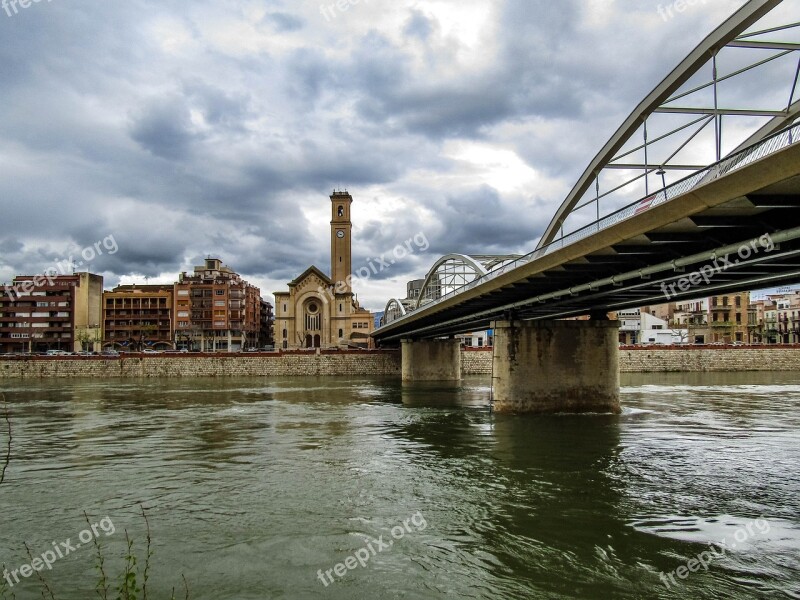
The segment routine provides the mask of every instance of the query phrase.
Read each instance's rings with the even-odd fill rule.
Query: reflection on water
[[[194,599],[335,598],[749,598],[800,598],[800,375],[771,373],[623,375],[622,415],[516,417],[491,413],[489,378],[469,378],[458,386],[431,384],[403,385],[395,379],[354,380],[326,378],[11,382],[5,389],[13,413],[14,452],[6,483],[1,487],[0,560],[11,570],[29,562],[21,542],[26,541],[35,556],[84,529],[83,515],[112,518],[118,533],[102,539],[112,572],[121,570],[125,528],[143,551],[144,522],[137,516],[139,503],[147,506],[156,554],[148,587],[153,598],[166,598],[185,573]],[[59,599],[89,599],[95,583],[92,549],[80,548],[44,572]],[[325,587],[317,576],[380,537],[389,541],[392,528],[419,511],[428,526],[412,532]],[[721,540],[727,541],[725,555],[681,580],[675,571]],[[19,600],[41,597],[33,577],[13,587]],[[661,577],[671,572],[676,583],[668,590]]]

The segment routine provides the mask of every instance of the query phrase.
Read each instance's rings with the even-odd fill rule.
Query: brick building
[[[258,345],[261,322],[260,290],[247,282],[216,258],[207,258],[204,265],[195,267],[194,274],[181,273],[174,287],[173,308],[175,323],[175,335],[177,347],[195,351],[214,352],[234,352]]]
[[[104,292],[103,297],[104,348],[138,351],[148,348],[159,350],[174,348],[173,331],[173,285],[133,285],[118,286],[111,291]]]
[[[58,349],[67,351],[98,350],[102,339],[102,296],[103,280],[102,276],[84,272],[71,275],[48,276],[18,276],[0,291],[0,354],[36,352]]]

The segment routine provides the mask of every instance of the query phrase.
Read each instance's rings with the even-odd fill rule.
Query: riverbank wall
[[[59,377],[118,378],[266,376],[271,377],[314,376],[369,376],[374,375],[401,376],[400,350],[358,351],[283,352],[244,354],[158,354],[124,355],[119,358],[93,357],[26,357],[0,358],[0,378],[14,379]],[[620,371],[624,373],[767,371],[800,371],[800,344],[769,347],[721,347],[713,346],[620,348]],[[467,349],[462,353],[462,371],[464,375],[492,374],[492,349]]]

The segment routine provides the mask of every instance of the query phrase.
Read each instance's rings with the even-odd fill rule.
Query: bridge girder
[[[705,168],[694,161],[681,159],[695,157],[701,151],[711,158],[705,164],[717,162],[727,155],[733,154],[790,125],[800,116],[800,100],[797,101],[800,45],[779,40],[766,40],[768,36],[800,28],[799,23],[790,23],[761,30],[749,30],[781,4],[784,0],[750,0],[701,42],[633,111],[590,163],[556,212],[537,245],[537,249],[543,248],[566,233],[613,211],[637,197],[644,197],[685,176]],[[722,89],[735,79],[742,80],[754,74],[756,70],[767,71],[767,81],[778,67],[785,69],[788,84],[785,96],[769,98],[770,107],[732,106],[725,104],[741,102],[738,98],[725,96]],[[745,127],[734,128],[738,138],[726,149],[727,140],[723,135],[723,124],[743,117],[753,132],[741,135]],[[720,64],[725,53],[736,53],[730,62],[735,65],[745,52],[754,53],[754,61],[721,74]],[[754,78],[746,94],[737,94],[754,103],[760,102],[761,78]],[[711,71],[710,78],[699,85],[693,84],[705,69]]]

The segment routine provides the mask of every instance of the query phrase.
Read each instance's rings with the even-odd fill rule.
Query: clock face
[[[340,239],[344,237],[344,231],[340,230],[338,230],[336,234],[339,239],[340,237]]]

